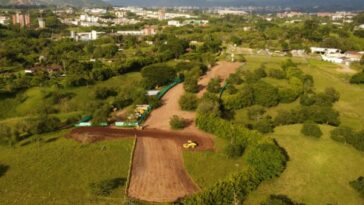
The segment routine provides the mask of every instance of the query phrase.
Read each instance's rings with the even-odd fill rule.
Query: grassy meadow
[[[44,204],[121,204],[125,199],[125,182],[128,174],[129,164],[133,141],[132,139],[108,141],[91,144],[81,144],[70,139],[65,139],[63,136],[67,134],[68,130],[58,132],[41,136],[41,142],[35,142],[31,140],[22,143],[14,148],[6,147],[0,147],[0,164],[4,165],[8,168],[0,175],[0,204],[17,204],[21,205]],[[120,178],[124,184],[113,191],[109,197],[98,197],[92,194],[90,190],[90,184],[116,178]]]

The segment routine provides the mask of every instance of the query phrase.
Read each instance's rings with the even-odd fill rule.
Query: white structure
[[[39,28],[44,29],[46,26],[45,20],[42,18],[38,18],[38,20]]]
[[[240,10],[224,9],[222,10],[217,10],[217,13],[220,15],[247,15],[247,12]]]
[[[180,21],[172,20],[170,21],[168,21],[168,26],[172,26],[179,27],[183,26],[183,25]]]
[[[142,36],[148,36],[157,34],[157,32],[156,27],[152,26],[146,26],[144,29],[140,30],[121,31],[117,31],[117,34],[123,35],[127,35]]]
[[[6,25],[8,24],[7,20],[8,22],[8,18],[5,16],[0,16],[0,24],[5,25]]]
[[[360,29],[364,29],[364,24],[360,25],[357,27]]]
[[[106,32],[98,32],[94,30],[90,32],[77,33],[73,31],[71,31],[71,38],[76,40],[77,41],[81,40],[82,41],[89,41],[96,40],[100,37],[98,36],[105,33]]]
[[[311,53],[322,54],[326,54],[341,53],[341,50],[340,49],[332,48],[326,48],[316,47],[312,47],[310,48],[311,52]]]

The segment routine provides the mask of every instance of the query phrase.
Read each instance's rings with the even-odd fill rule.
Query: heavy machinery
[[[183,148],[188,149],[195,149],[196,148],[198,144],[195,142],[191,140],[188,140],[186,144],[185,142],[183,145]]]

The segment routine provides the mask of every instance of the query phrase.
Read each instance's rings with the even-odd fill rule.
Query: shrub
[[[187,125],[187,124],[186,120],[176,115],[175,115],[171,117],[169,123],[171,128],[175,130],[182,129],[186,127]]]
[[[346,143],[348,139],[351,139],[353,137],[354,133],[352,129],[348,127],[337,127],[331,131],[331,138],[334,140],[339,142]]]
[[[362,177],[360,177],[356,180],[352,181],[349,183],[351,187],[355,189],[357,191],[358,191],[362,198],[363,197],[364,199],[364,177],[360,176]]]
[[[301,95],[300,100],[300,104],[305,106],[309,106],[313,105],[316,101],[316,97],[315,93],[311,92],[307,92],[309,93],[305,93]]]
[[[352,145],[352,146],[358,150],[363,151],[364,151],[364,130],[361,131],[356,133],[353,134],[355,135],[349,136],[346,140],[348,141],[346,142]]]
[[[9,166],[1,164],[0,165],[0,177],[1,177],[6,173],[9,168]]]
[[[224,151],[228,158],[234,158],[241,157],[243,155],[244,149],[243,145],[237,144],[228,144],[230,145],[226,146]]]
[[[310,137],[320,138],[322,135],[323,134],[320,128],[317,124],[310,122],[305,122],[303,125],[302,130],[301,128],[301,133],[306,136],[312,136]]]
[[[257,83],[256,82],[253,86],[254,94],[254,99],[255,103],[266,107],[271,107],[276,105],[280,102],[279,101],[278,89],[268,83],[261,81]]]
[[[106,180],[96,183],[91,183],[89,186],[91,194],[99,196],[107,196],[111,194],[113,190],[125,184],[126,180],[121,178],[114,178],[116,179]]]
[[[328,99],[331,99],[329,100],[333,103],[339,101],[340,97],[340,93],[335,89],[331,87],[327,88],[325,90],[325,92],[324,92]]]
[[[274,177],[279,176],[281,172],[285,169],[287,158],[286,156],[278,146],[274,144],[270,144],[266,143],[264,144],[260,144],[255,147],[249,154],[247,158],[247,162],[248,162],[250,166],[254,168],[258,174],[258,177],[262,180],[270,179]]]
[[[194,94],[189,93],[185,93],[179,100],[179,104],[181,109],[185,111],[192,111],[196,110],[196,109],[198,105],[198,99],[196,95]]]
[[[248,108],[248,112],[247,113],[250,120],[258,121],[258,120],[262,119],[264,115],[266,112],[265,108],[261,106],[257,105],[255,105],[253,106]]]
[[[266,74],[264,65],[261,66],[261,67],[255,70],[254,71],[255,75],[258,76],[259,79],[264,78],[268,75]]]
[[[267,117],[268,118],[264,118],[260,120],[256,123],[253,126],[253,128],[263,134],[269,133],[273,132],[274,127],[273,123],[271,119]]]
[[[240,88],[236,94],[227,96],[223,98],[223,103],[225,108],[229,110],[234,110],[239,109],[250,106],[254,104],[254,95],[253,90],[250,86],[246,86],[241,89]]]
[[[271,69],[270,71],[269,69],[268,76],[270,77],[278,79],[284,79],[286,78],[286,74],[283,70],[279,69]]]
[[[260,204],[263,205],[302,205],[304,204],[297,203],[291,200],[291,199],[284,195],[270,195],[268,199],[264,202]]]
[[[360,72],[362,73],[358,73],[354,75],[351,77],[350,82],[352,84],[363,84],[364,82],[364,72]]]
[[[238,73],[232,73],[232,75],[231,73],[226,81],[228,84],[236,84],[241,85],[239,84],[243,83],[243,81],[239,75]]]
[[[289,88],[281,88],[283,89],[279,89],[279,101],[282,103],[289,103],[293,102],[299,97],[299,93],[294,90],[295,89]]]
[[[219,93],[221,90],[221,84],[220,86],[221,79],[217,78],[214,78],[210,80],[207,86],[207,90],[212,93]]]
[[[176,73],[174,69],[164,64],[156,64],[154,65],[148,66],[143,68],[141,72],[142,75],[144,80],[145,85],[149,88],[151,88],[155,86],[160,86],[165,85],[173,81],[176,77]]]
[[[192,73],[188,73],[185,75],[184,84],[184,88],[186,92],[197,93],[199,91],[199,87],[198,82],[199,75],[197,75]]]
[[[114,88],[106,87],[97,87],[95,90],[95,98],[97,99],[104,100],[108,98],[108,97],[115,96],[118,94],[116,90]]]

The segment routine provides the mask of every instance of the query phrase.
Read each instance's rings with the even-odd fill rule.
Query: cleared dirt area
[[[172,202],[198,191],[200,190],[197,185],[193,183],[184,168],[182,153],[182,149],[173,139],[167,139],[147,137],[138,138],[134,156],[132,172],[129,189],[128,190],[128,196],[134,198],[152,202]]]

